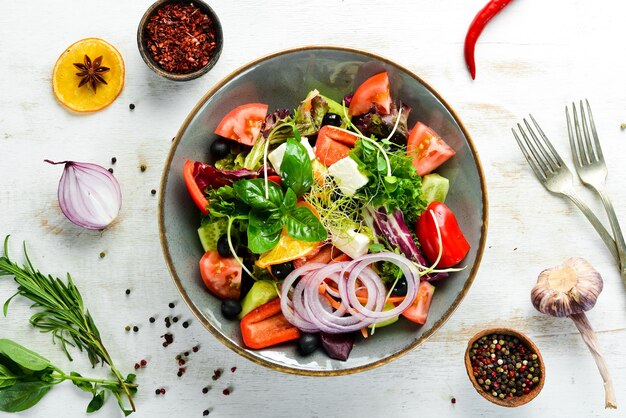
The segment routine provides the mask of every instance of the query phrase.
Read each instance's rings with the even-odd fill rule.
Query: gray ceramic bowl
[[[282,52],[259,59],[237,70],[220,82],[201,99],[180,128],[167,159],[162,179],[159,203],[159,224],[161,241],[166,261],[174,281],[184,299],[201,323],[223,343],[241,355],[260,364],[285,372],[308,375],[336,375],[352,373],[382,365],[410,351],[439,329],[459,305],[475,277],[485,245],[487,222],[487,202],[485,182],[476,151],[467,132],[452,109],[435,91],[416,75],[386,59],[364,52],[342,48],[326,47],[307,47]],[[206,291],[200,277],[198,263],[203,253],[196,231],[199,225],[199,212],[189,196],[182,177],[182,167],[186,160],[206,160],[210,143],[215,137],[213,131],[224,114],[236,106],[250,102],[268,103],[271,108],[295,108],[311,89],[316,88],[329,97],[339,100],[370,76],[384,70],[388,71],[393,97],[409,104],[412,108],[410,127],[419,119],[438,132],[458,153],[437,171],[450,179],[450,191],[446,202],[456,214],[460,225],[472,247],[464,262],[467,267],[438,285],[426,325],[420,326],[402,319],[392,326],[377,330],[374,336],[357,342],[348,360],[344,362],[330,359],[321,350],[306,358],[297,353],[296,344],[290,343],[262,350],[249,350],[243,346],[237,321],[224,320],[220,312],[220,301]]]

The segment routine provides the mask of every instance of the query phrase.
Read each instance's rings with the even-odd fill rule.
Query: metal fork
[[[536,176],[545,188],[552,193],[567,197],[578,207],[596,230],[617,262],[619,263],[619,257],[614,240],[599,220],[585,203],[575,194],[572,174],[533,117],[529,115],[536,129],[539,133],[541,141],[527,120],[522,119],[531,137],[526,134],[521,124],[516,124],[523,138],[523,142],[512,127],[512,132],[521,150]]]
[[[606,210],[616,243],[620,262],[620,270],[622,277],[626,280],[626,244],[614,209],[605,187],[605,182],[608,173],[589,103],[585,98],[586,112],[581,99],[580,104],[580,114],[583,128],[579,122],[576,106],[572,102],[572,107],[574,130],[571,122],[568,107],[565,108],[570,145],[573,155],[576,171],[581,181],[592,189],[599,195]]]

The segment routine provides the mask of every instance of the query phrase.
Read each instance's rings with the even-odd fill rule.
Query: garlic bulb
[[[542,271],[539,276],[536,284],[531,291],[531,299],[535,308],[543,313],[558,317],[563,317],[588,311],[595,305],[597,299],[603,288],[603,282],[600,275],[585,259],[578,257],[572,257],[565,261],[562,265]]]
[[[542,313],[557,317],[568,317],[573,320],[583,339],[593,356],[604,382],[605,396],[605,408],[617,408],[614,388],[607,365],[599,349],[599,345],[595,334],[585,314],[589,310],[595,305],[597,299],[603,288],[603,281],[601,276],[584,258],[574,257],[568,259],[559,266],[541,271],[536,284],[531,291],[531,300],[534,307]]]

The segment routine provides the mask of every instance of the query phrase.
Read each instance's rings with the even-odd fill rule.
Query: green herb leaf
[[[293,209],[295,208],[297,201],[297,197],[295,192],[290,188],[288,188],[285,194],[285,197],[280,209],[283,214],[287,214],[288,213]]]
[[[319,220],[308,207],[297,207],[285,216],[285,224],[287,228],[287,232],[294,238],[307,242],[316,242],[325,240],[327,238],[328,234],[321,222]]]
[[[269,181],[267,185],[268,196],[266,199],[265,179],[257,178],[259,179],[241,180],[233,184],[233,188],[236,196],[247,204],[254,210],[268,210],[280,208],[283,198],[282,190],[276,183]]]
[[[293,189],[297,196],[301,196],[308,191],[313,181],[312,166],[307,150],[301,143],[293,139],[288,139],[284,156],[280,168],[282,181],[285,187]]]
[[[21,367],[26,370],[35,371],[41,371],[51,366],[50,361],[36,353],[8,339],[0,339],[0,353],[2,353]]]
[[[94,393],[95,395],[95,389],[94,385],[90,382],[84,381],[80,381],[72,380],[72,383],[79,388],[84,391],[90,393]],[[78,377],[82,377],[79,373],[75,372],[71,372],[69,376]]]
[[[0,364],[0,389],[6,387],[14,385],[17,381],[17,376],[6,367],[4,365]]]
[[[101,391],[96,394],[95,393],[92,399],[88,405],[86,412],[91,413],[99,410],[103,406],[105,398],[105,391]]]
[[[254,253],[259,254],[270,250],[278,243],[283,225],[281,219],[282,215],[279,211],[267,212],[259,212],[251,211],[249,217],[249,222],[247,230],[248,248]]]
[[[9,412],[19,412],[30,408],[39,402],[52,387],[55,384],[42,381],[27,381],[25,382],[19,382],[9,387],[6,387],[0,390],[0,411]]]

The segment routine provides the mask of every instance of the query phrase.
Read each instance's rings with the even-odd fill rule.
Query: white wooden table
[[[454,1],[399,0],[388,3],[370,0],[295,2],[268,0],[210,1],[223,23],[225,43],[221,59],[211,73],[188,83],[172,83],[152,73],[140,59],[135,40],[137,25],[150,0],[91,2],[37,0],[29,2],[0,1],[0,235],[11,234],[13,257],[21,257],[20,241],[27,240],[32,258],[41,270],[59,275],[71,271],[120,369],[131,371],[135,362],[145,358],[149,365],[138,372],[137,417],[201,417],[204,409],[219,417],[475,417],[480,416],[525,417],[619,417],[624,411],[604,411],[601,380],[592,359],[571,321],[554,319],[536,313],[528,296],[539,272],[575,254],[587,258],[604,275],[605,289],[590,316],[613,374],[619,405],[626,409],[626,290],[603,243],[571,203],[548,194],[532,175],[514,141],[509,129],[530,111],[569,161],[563,108],[567,103],[585,97],[590,99],[609,168],[608,186],[619,216],[626,225],[626,132],[619,129],[626,120],[626,57],[624,53],[626,3],[616,0],[599,2],[575,0],[516,0],[485,29],[477,48],[477,81],[471,82],[463,61],[463,42],[468,25],[486,0]],[[427,80],[455,108],[471,134],[480,153],[489,189],[490,214],[487,247],[477,278],[457,312],[435,336],[414,351],[388,365],[361,374],[332,378],[301,377],[278,373],[244,360],[215,340],[191,315],[174,288],[161,255],[156,218],[157,198],[149,192],[157,187],[171,139],[186,115],[206,90],[234,69],[261,55],[307,44],[333,44],[365,49],[397,61]],[[533,337],[546,361],[547,379],[543,392],[528,405],[510,411],[490,404],[475,392],[465,374],[462,357],[469,336],[492,325],[513,327]],[[117,101],[104,111],[83,117],[68,113],[52,96],[50,80],[53,63],[67,45],[87,36],[102,37],[118,47],[126,61],[126,86]],[[83,230],[68,222],[58,208],[56,194],[61,168],[43,164],[43,159],[89,161],[109,167],[111,157],[118,157],[114,168],[124,196],[120,221],[102,233]],[[104,376],[106,369],[91,370],[81,354],[70,364],[48,336],[30,328],[27,319],[31,313],[26,302],[15,299],[7,318],[0,318],[0,337],[14,339],[39,351],[65,369]],[[89,398],[68,383],[57,387],[23,417],[83,417]],[[174,313],[182,320],[171,328],[176,340],[167,350],[162,348],[163,318]],[[183,377],[177,377],[176,354],[200,344]],[[12,280],[0,280],[0,300],[5,301],[15,290]],[[114,402],[109,401],[97,417],[121,417]],[[580,190],[603,217],[600,205],[586,190]],[[210,380],[215,368],[226,370],[218,381]],[[124,331],[126,325],[139,325],[138,333]],[[168,391],[163,397],[153,394],[161,386]],[[179,324],[189,318],[192,326],[185,330]],[[213,387],[206,395],[200,391],[207,383]],[[221,393],[225,387],[234,389],[229,397]],[[147,323],[156,314],[156,324]]]

